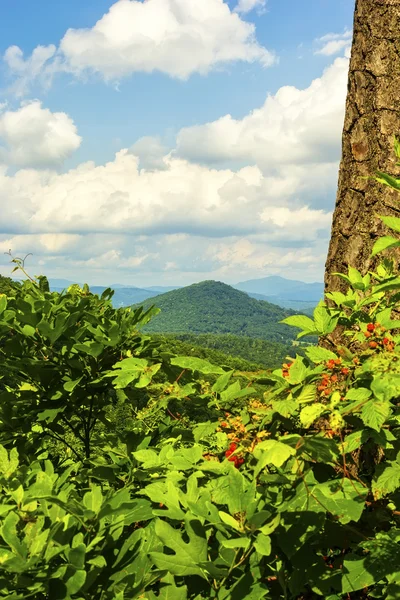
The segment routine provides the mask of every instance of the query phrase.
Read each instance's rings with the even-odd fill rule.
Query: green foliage
[[[0,273],[0,294],[4,294],[8,296],[12,296],[16,294],[20,286],[19,282],[17,282],[8,277],[2,276]]]
[[[213,363],[227,366],[240,371],[253,371],[259,369],[275,369],[289,356],[295,359],[296,353],[305,354],[302,347],[254,338],[229,334],[167,334],[161,335],[153,333],[152,337],[161,343],[165,347],[178,354],[196,356],[207,359]]]
[[[111,307],[111,291],[105,291],[101,298],[75,285],[62,294],[50,293],[45,277],[24,282],[14,295],[0,295],[0,360],[4,368],[0,398],[0,598],[11,600],[126,600],[130,599],[219,600],[379,598],[393,600],[400,594],[400,337],[393,311],[399,305],[399,279],[393,261],[383,260],[374,272],[364,276],[351,266],[346,274],[339,274],[350,285],[347,294],[329,293],[333,308],[321,302],[310,317],[286,315],[285,325],[302,329],[297,338],[315,335],[326,339],[340,325],[350,343],[327,350],[310,346],[280,368],[237,374],[225,365],[211,363],[201,356],[188,356],[166,349],[164,342],[139,333],[153,313]],[[118,411],[126,411],[120,424]]]

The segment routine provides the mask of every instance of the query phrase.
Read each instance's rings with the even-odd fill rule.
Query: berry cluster
[[[244,459],[233,453],[235,452],[237,448],[237,444],[233,442],[232,442],[229,447],[227,451],[226,449],[225,455],[228,459],[230,462],[234,462],[235,467],[238,468],[244,463]]]
[[[383,348],[388,351],[393,351],[394,347],[394,341],[385,336],[382,340],[382,335],[386,332],[386,328],[382,326],[378,323],[367,323],[367,331],[363,333],[368,340],[369,338],[369,348],[374,349],[379,347]]]
[[[282,375],[284,377],[288,377],[289,375],[289,371],[293,363],[293,362],[291,363],[285,363],[283,364]]]
[[[328,370],[332,371],[336,371],[336,373],[323,373],[322,376],[321,382],[317,389],[321,392],[326,396],[328,396],[332,393],[332,389],[339,380],[339,376],[342,375],[347,376],[349,373],[349,369],[346,367],[341,367],[342,359],[338,358],[339,359],[331,359],[327,361],[325,365]]]
[[[237,442],[246,437],[248,433],[244,424],[243,424],[241,416],[235,416],[225,413],[226,420],[221,420],[220,425],[217,429],[217,431],[224,431],[227,435],[228,439]]]

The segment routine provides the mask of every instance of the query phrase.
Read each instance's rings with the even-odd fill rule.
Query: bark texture
[[[345,281],[332,274],[338,272],[347,274],[348,265],[358,268],[363,275],[374,268],[384,256],[399,258],[399,248],[373,258],[368,258],[375,240],[382,235],[397,235],[386,228],[375,214],[400,216],[400,194],[367,178],[375,174],[377,170],[399,176],[400,170],[397,166],[393,148],[394,135],[400,136],[400,0],[356,0],[352,48],[348,81],[348,90],[342,142],[342,158],[340,166],[337,196],[325,273],[325,293],[335,291],[347,292],[348,286]],[[343,342],[340,328],[330,337],[337,343]],[[334,305],[327,299],[327,305]],[[319,345],[330,347],[323,342]]]

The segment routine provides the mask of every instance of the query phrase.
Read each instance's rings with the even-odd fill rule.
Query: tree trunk
[[[378,170],[399,176],[400,171],[397,165],[393,147],[394,135],[400,135],[400,0],[356,0],[352,49],[348,81],[348,90],[342,144],[342,157],[339,173],[338,189],[325,272],[325,293],[336,291],[347,292],[348,286],[346,282],[332,273],[337,272],[347,274],[349,265],[356,268],[364,275],[370,270],[374,270],[384,256],[392,258],[399,255],[399,248],[370,259],[370,254],[375,240],[382,235],[397,236],[384,225],[375,215],[400,215],[400,194],[367,178],[374,175]],[[342,328],[338,328],[330,337],[336,343],[345,343],[342,337]],[[320,345],[327,347],[332,346],[320,340]],[[334,306],[331,300],[326,299],[328,306]]]

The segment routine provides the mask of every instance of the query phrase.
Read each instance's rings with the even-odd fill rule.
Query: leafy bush
[[[349,339],[347,346],[305,347],[304,353],[275,371],[250,373],[243,388],[232,372],[198,357],[175,356],[137,330],[152,314],[111,307],[109,290],[99,298],[76,286],[62,295],[49,293],[46,279],[24,283],[14,298],[0,295],[0,357],[4,370],[0,407],[0,598],[21,599],[125,600],[130,599],[219,600],[381,598],[393,600],[400,596],[400,360],[398,322],[391,317],[399,301],[400,279],[391,260],[383,259],[376,271],[363,276],[351,266],[343,276],[349,284],[348,294],[330,293],[333,309],[321,301],[311,318],[304,315],[287,317],[284,324],[302,329],[297,338],[316,336],[327,340],[339,325]],[[374,244],[373,254],[400,243],[394,238]],[[386,225],[400,233],[400,219],[384,217]],[[380,179],[397,190],[400,181],[380,174]],[[252,384],[264,386],[264,393],[258,396]],[[118,410],[127,412],[118,424]]]

